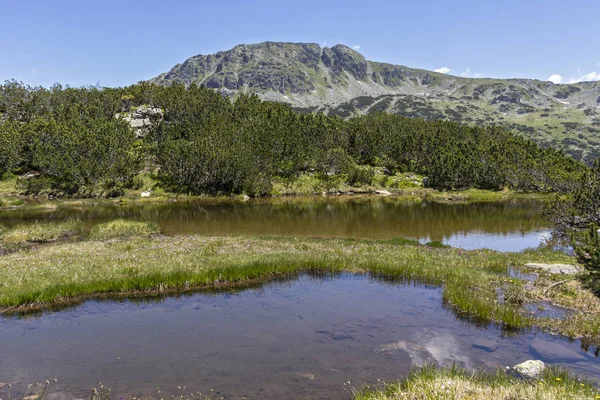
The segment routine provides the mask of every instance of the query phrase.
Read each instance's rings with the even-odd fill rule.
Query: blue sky
[[[340,42],[355,47],[369,59],[433,70],[445,68],[455,75],[497,77],[522,77],[546,80],[553,75],[554,81],[600,80],[600,0],[489,0],[465,1],[435,0],[321,1],[247,0],[185,1],[151,0],[55,1],[0,0],[0,81],[15,78],[29,84],[48,86],[56,82],[73,85],[98,84],[105,86],[122,86],[152,77],[193,55],[227,50],[237,44],[274,41],[313,42],[330,46]]]

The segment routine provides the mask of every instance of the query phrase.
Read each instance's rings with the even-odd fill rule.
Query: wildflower
[[[561,381],[562,379],[558,377],[556,379],[557,381]]]

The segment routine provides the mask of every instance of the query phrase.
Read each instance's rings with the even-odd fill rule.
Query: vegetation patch
[[[104,240],[116,238],[121,238],[135,236],[148,236],[159,233],[159,228],[157,224],[152,222],[128,221],[122,219],[118,219],[113,221],[96,225],[90,232],[90,238],[96,240]]]
[[[427,365],[422,368],[414,370],[404,379],[397,383],[388,384],[382,389],[375,390],[367,388],[355,395],[355,400],[435,400],[439,399],[458,400],[477,400],[500,399],[522,400],[539,399],[561,399],[565,400],[596,399],[599,393],[598,389],[587,382],[573,376],[565,370],[551,368],[545,369],[538,378],[531,380],[522,380],[510,375],[504,371],[486,372],[482,371],[473,373],[458,367],[439,369],[432,365]]]
[[[261,100],[255,96],[240,94],[233,102],[213,90],[193,85],[174,85],[166,87],[143,83],[125,88],[32,88],[10,80],[0,87],[0,175],[29,177],[19,181],[25,194],[79,197],[117,197],[130,192],[148,190],[152,181],[139,176],[148,172],[161,171],[154,179],[165,190],[177,194],[212,195],[243,194],[261,196],[276,192],[275,182],[299,179],[305,175],[316,176],[327,192],[344,184],[357,187],[368,186],[383,168],[387,177],[408,172],[428,177],[426,187],[441,190],[483,189],[500,190],[506,187],[521,191],[570,191],[573,182],[586,171],[586,166],[557,150],[546,148],[502,128],[488,126],[474,127],[446,121],[431,121],[380,113],[347,119],[321,114],[298,114],[286,105]],[[165,111],[148,115],[148,124],[142,128],[116,116],[148,103]],[[419,99],[413,98],[404,102],[409,117],[442,118],[418,108]],[[410,188],[419,183],[392,179],[391,185]],[[310,182],[303,182],[297,190],[310,190]]]
[[[379,240],[301,239],[278,237],[192,236],[173,236],[135,237],[128,240],[96,241],[69,243],[38,248],[35,253],[22,251],[0,256],[0,306],[4,312],[19,312],[79,301],[90,295],[121,295],[155,294],[241,285],[278,277],[292,277],[302,272],[335,273],[345,271],[373,276],[399,283],[413,282],[443,287],[443,298],[461,317],[483,323],[497,322],[509,329],[521,329],[539,325],[547,330],[585,339],[591,342],[600,341],[600,314],[582,312],[569,316],[570,320],[541,318],[530,315],[522,306],[526,298],[525,281],[506,276],[507,266],[521,266],[529,262],[572,263],[573,259],[565,254],[548,250],[532,250],[519,253],[504,253],[487,250],[469,251],[435,245],[423,246],[413,241],[399,240]]]
[[[38,221],[28,224],[19,225],[7,231],[0,236],[0,241],[6,244],[15,244],[28,242],[31,243],[42,243],[55,241],[60,238],[78,234],[83,230],[83,223],[78,220],[72,219],[61,222],[42,222]]]

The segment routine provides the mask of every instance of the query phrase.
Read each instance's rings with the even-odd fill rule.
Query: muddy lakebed
[[[0,398],[17,397],[29,384],[52,381],[47,399],[89,398],[90,390],[101,382],[111,389],[114,398],[137,396],[167,397],[199,392],[212,398],[239,399],[344,399],[366,385],[376,386],[402,378],[413,366],[431,362],[446,366],[455,364],[472,369],[503,369],[529,359],[539,359],[550,365],[564,366],[577,374],[597,381],[600,370],[595,348],[587,348],[582,343],[532,330],[518,332],[502,330],[498,325],[478,323],[461,317],[443,303],[441,288],[389,282],[366,275],[344,274],[326,277],[304,274],[294,279],[267,282],[253,288],[212,293],[202,292],[148,299],[90,300],[71,308],[24,316],[0,317]],[[157,205],[62,208],[52,211],[17,210],[0,214],[0,222],[8,226],[39,220],[82,219],[88,229],[98,223],[119,218],[157,222],[165,234],[259,234],[295,236],[378,238],[407,237],[422,241],[437,240],[458,247],[518,251],[539,245],[550,229],[541,217],[541,203],[528,201],[469,204],[440,204],[378,198],[370,199],[267,202],[259,201],[220,203],[176,203]],[[532,278],[508,269],[507,274],[522,279]],[[564,311],[546,305],[544,312],[559,314]],[[535,305],[531,312],[540,312]]]

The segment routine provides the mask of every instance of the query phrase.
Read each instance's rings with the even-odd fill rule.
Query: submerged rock
[[[483,350],[489,352],[493,352],[498,349],[499,345],[496,341],[492,340],[482,339],[478,339],[473,343],[472,347],[475,348]]]
[[[529,346],[530,353],[543,360],[550,361],[555,363],[560,362],[566,362],[566,363],[582,361],[587,361],[586,357],[585,357],[569,347],[558,343],[544,341],[536,338]]]
[[[525,267],[535,269],[540,269],[552,274],[558,274],[573,275],[579,273],[582,269],[574,265],[564,264],[556,264],[534,263],[529,263],[524,265]]]
[[[301,377],[305,378],[309,380],[314,380],[315,378],[314,374],[310,373],[298,373],[297,375]]]
[[[545,368],[545,364],[539,360],[528,360],[513,367],[513,370],[522,376],[526,378],[534,378],[538,377]]]

